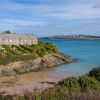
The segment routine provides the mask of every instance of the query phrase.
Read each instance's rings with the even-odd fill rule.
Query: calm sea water
[[[60,65],[60,66],[48,69],[46,71],[50,77],[53,76],[51,77],[56,77],[61,76],[59,77],[74,76],[72,75],[77,76],[82,75],[88,73],[88,70],[89,72],[92,68],[97,67],[100,65],[100,40],[64,40],[54,39],[56,40],[50,39],[40,39],[45,42],[50,42],[56,44],[60,51],[64,53],[69,55],[74,58],[78,58],[78,61],[74,62],[75,63]]]

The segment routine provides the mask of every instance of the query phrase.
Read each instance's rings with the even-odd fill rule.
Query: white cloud
[[[34,27],[32,28],[38,27],[42,27],[46,26],[46,22],[40,21],[34,21],[26,20],[22,20],[8,19],[3,19],[5,20],[0,20],[0,30],[2,31],[9,30],[14,31],[18,30],[22,28],[23,29],[24,28],[23,32],[25,33],[27,33],[26,29],[27,30],[31,31],[29,27]],[[26,31],[26,32],[25,32],[25,31]]]
[[[39,17],[44,17],[46,18],[51,17],[63,19],[91,19],[100,18],[100,9],[98,8],[96,8],[98,6],[96,5],[100,5],[97,3],[100,3],[98,0],[76,0],[76,3],[74,0],[72,3],[68,3],[67,5],[66,1],[64,5],[64,3],[58,4],[54,3],[56,4],[50,5],[44,4],[42,5],[38,4],[40,5],[35,5],[31,4],[31,5],[26,4],[14,3],[8,3],[0,4],[0,9],[1,7],[4,11],[6,10],[10,11],[11,10],[16,10],[16,12],[21,12],[19,11],[26,13],[26,15],[30,15],[34,17],[34,15],[37,15]],[[95,6],[96,6],[94,10],[94,8],[93,8]],[[61,1],[64,2],[64,1],[65,0]]]
[[[14,25],[12,26],[16,25],[29,26],[27,25],[38,26],[36,25],[42,26],[46,25],[46,22],[41,21],[37,21],[25,20],[20,20],[16,19],[18,20],[14,19],[3,19],[5,20],[0,20],[0,24],[3,25]]]
[[[100,6],[100,0],[58,0],[58,3],[57,0],[51,0],[49,5],[49,2],[43,4],[41,1],[42,4],[39,3],[35,4],[19,3],[12,2],[0,3],[0,29],[14,29],[18,30],[22,32],[24,31],[25,32],[34,32],[45,33],[50,32],[50,33],[54,32],[61,33],[71,32],[73,27],[73,32],[83,31],[87,31],[87,30],[91,31],[96,30],[100,31],[99,25],[100,27],[100,20],[98,24],[97,26],[97,22],[98,22],[96,19],[100,19],[100,9],[99,4]],[[76,22],[73,21],[77,21],[81,20],[78,22],[78,26]],[[94,20],[95,24],[93,23],[91,24],[92,20],[93,22]],[[68,21],[69,21],[73,22],[69,24]],[[91,21],[87,23],[83,23],[88,21]],[[80,25],[81,24],[83,25]]]

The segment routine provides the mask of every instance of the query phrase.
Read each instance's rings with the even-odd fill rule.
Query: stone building
[[[38,42],[37,38],[32,35],[27,35],[23,34],[25,35],[21,34],[0,34],[0,45],[28,45],[37,44]]]

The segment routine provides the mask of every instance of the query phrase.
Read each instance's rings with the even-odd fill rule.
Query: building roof
[[[32,35],[22,34],[0,34],[0,39],[27,39],[27,38],[31,39],[35,39],[36,38]]]

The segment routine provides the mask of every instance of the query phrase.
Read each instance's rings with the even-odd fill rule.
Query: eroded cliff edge
[[[57,65],[68,63],[70,63],[74,61],[76,59],[72,59],[70,56],[66,55],[62,54],[64,53],[52,53],[54,54],[50,54],[43,56],[45,57],[40,57],[33,60],[23,61],[16,62],[5,65],[0,65],[0,76],[2,76],[15,75],[19,74],[33,71],[36,71],[40,69],[53,67]]]

